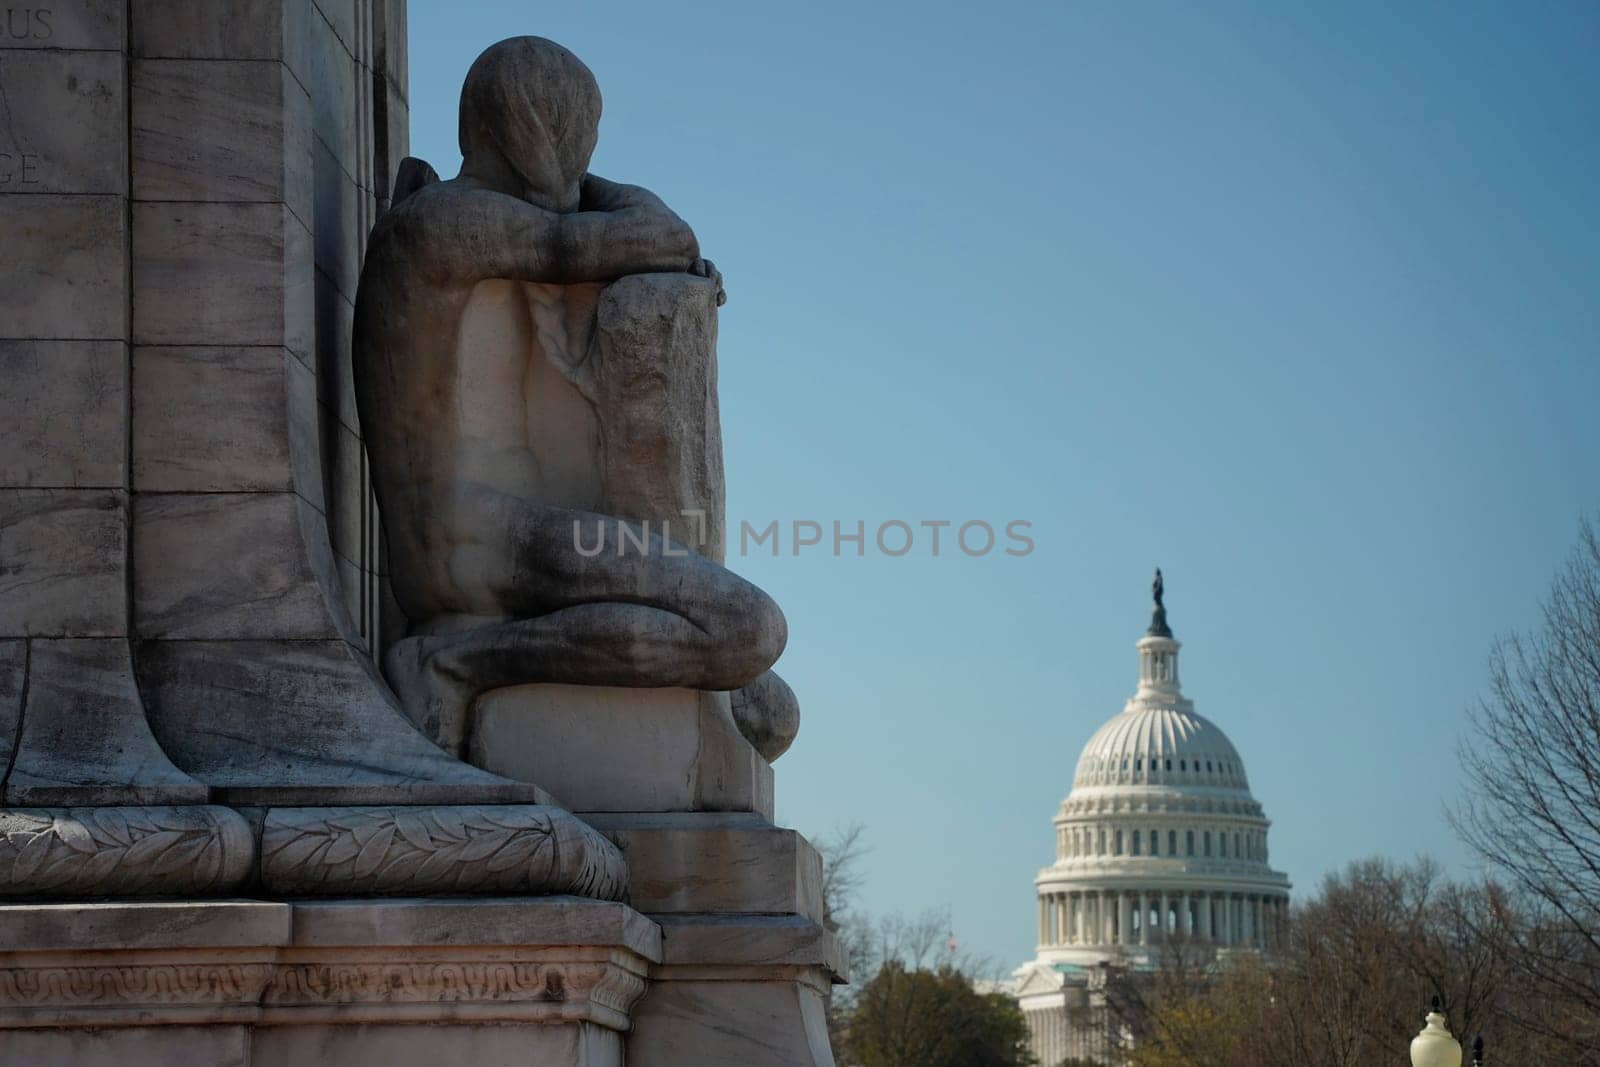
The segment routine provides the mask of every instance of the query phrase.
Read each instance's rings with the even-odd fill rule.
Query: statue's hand
[[[697,276],[707,278],[713,281],[716,287],[716,304],[720,307],[726,304],[727,298],[723,282],[723,276],[711,260],[697,257],[691,263],[689,272]]]

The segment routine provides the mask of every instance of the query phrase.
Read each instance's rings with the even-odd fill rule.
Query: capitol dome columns
[[[1288,899],[1280,893],[1235,889],[1168,887],[1123,887],[1041,888],[1038,898],[1038,942],[1041,948],[1148,948],[1175,938],[1211,943],[1224,948],[1272,949],[1280,941]]]
[[[1124,947],[1148,948],[1172,937],[1209,942],[1221,947],[1273,948],[1279,940],[1286,912],[1285,896],[1240,889],[1133,888],[1124,886],[1043,892],[1040,897],[1040,944],[1044,946],[1097,948]]]
[[[1038,922],[1039,948],[1099,952],[1115,949],[1149,949],[1173,938],[1208,943],[1217,947],[1269,950],[1280,944],[1287,906],[1287,895],[1269,888],[1257,890],[1247,885],[1225,888],[1160,885],[1140,887],[1133,882],[1114,886],[1047,883],[1038,890]]]

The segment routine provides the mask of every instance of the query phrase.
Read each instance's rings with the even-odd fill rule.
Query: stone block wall
[[[378,629],[378,541],[350,382],[350,327],[364,241],[404,144],[403,49],[391,56],[382,42],[403,35],[404,4],[384,0],[269,0],[236,7],[228,17],[180,0],[137,0],[130,43],[133,230],[133,488],[152,499],[135,507],[135,613],[143,636],[189,640],[269,639],[344,640],[369,648]],[[163,546],[194,539],[213,545],[229,564],[168,558]],[[402,139],[390,152],[390,125],[378,119],[398,111]]]
[[[398,619],[384,592],[381,536],[355,408],[350,333],[364,244],[406,149],[405,0],[260,0],[222,7],[185,0],[63,0],[48,7],[0,7],[0,293],[0,747],[7,803],[114,803],[106,789],[120,782],[131,801],[278,803],[275,788],[294,781],[302,801],[402,802],[401,782],[489,779],[454,767],[402,721],[369,658]],[[38,749],[47,735],[71,756]]]
[[[0,33],[0,285],[5,311],[0,321],[0,606],[0,663],[8,680],[0,686],[0,755],[4,757],[4,801],[13,804],[95,803],[130,795],[175,804],[203,800],[206,791],[167,763],[148,734],[132,674],[130,654],[130,353],[132,340],[128,265],[131,255],[126,3],[88,0],[64,8],[6,7]],[[126,783],[129,756],[145,768],[137,783]]]

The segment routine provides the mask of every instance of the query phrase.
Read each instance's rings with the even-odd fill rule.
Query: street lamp
[[[1435,996],[1432,1000],[1431,1009],[1427,1015],[1425,1027],[1411,1043],[1410,1056],[1413,1067],[1462,1067],[1462,1050],[1460,1044],[1451,1034],[1446,1026],[1446,1017],[1442,1012],[1439,998]]]

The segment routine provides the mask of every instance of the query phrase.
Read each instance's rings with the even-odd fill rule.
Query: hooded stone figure
[[[459,139],[461,152],[469,168],[495,156],[506,163],[522,186],[522,197],[530,203],[558,213],[578,210],[580,185],[596,143],[602,103],[599,87],[589,69],[569,51],[543,37],[523,36],[502,41],[484,51],[469,68],[460,100]]]
[[[570,52],[540,37],[518,37],[496,44],[472,63],[460,109],[461,174],[442,182],[419,160],[402,167],[393,204],[371,234],[357,302],[354,361],[360,412],[389,551],[391,584],[409,629],[384,657],[385,672],[413,721],[449,751],[464,752],[474,699],[492,689],[538,682],[729,691],[738,728],[768,760],[786,750],[799,724],[793,694],[769,669],[786,642],[784,617],[769,597],[720,565],[723,489],[715,388],[715,324],[722,283],[688,226],[649,191],[588,174],[602,103],[593,75]],[[686,547],[666,526],[685,529],[681,511],[699,512],[711,533]]]

